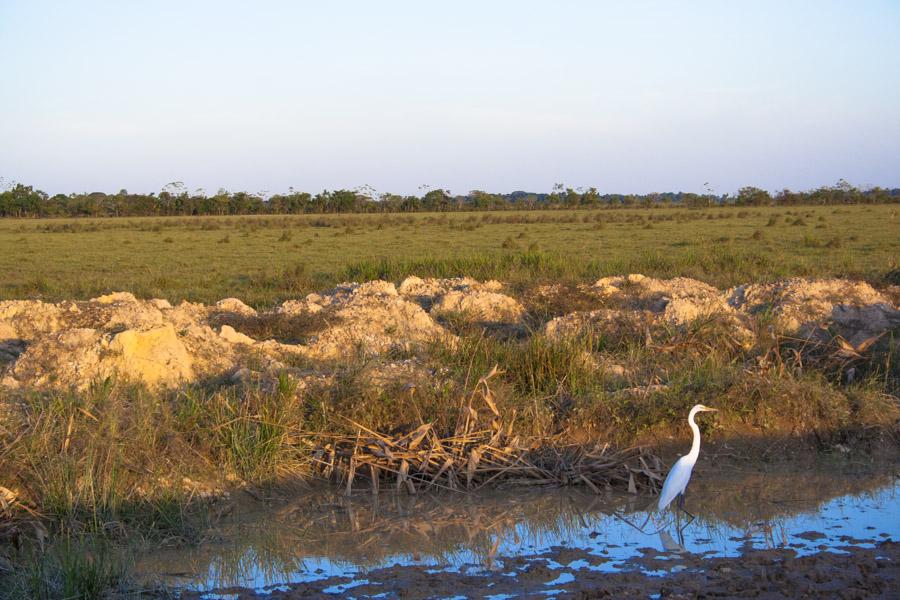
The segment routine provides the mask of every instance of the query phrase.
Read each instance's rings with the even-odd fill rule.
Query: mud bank
[[[686,599],[702,597],[731,598],[792,598],[829,597],[853,599],[894,598],[900,583],[900,542],[878,541],[872,549],[850,546],[841,547],[842,554],[824,552],[800,557],[791,549],[752,551],[736,559],[680,559],[677,571],[660,575],[647,575],[636,569],[640,567],[663,572],[673,568],[671,561],[649,558],[632,561],[627,565],[633,569],[617,573],[550,569],[547,564],[565,560],[598,566],[595,558],[568,549],[536,557],[522,556],[509,564],[522,566],[515,576],[435,572],[431,569],[412,567],[395,567],[368,572],[364,579],[330,578],[311,584],[280,586],[258,591],[241,588],[221,588],[211,594],[184,593],[184,599],[222,597],[237,599],[269,598],[274,599],[351,597],[424,599],[433,598],[499,599],[524,598],[657,598]]]
[[[161,582],[188,598],[235,597],[480,598],[557,597],[563,598],[732,597],[889,597],[900,581],[896,473],[887,465],[866,474],[867,468],[851,462],[793,463],[773,468],[702,470],[687,500],[697,519],[647,512],[653,498],[580,494],[569,490],[486,493],[447,497],[301,495],[255,507],[244,504],[231,525],[221,524],[210,542],[197,548],[154,552],[136,563],[141,580]]]

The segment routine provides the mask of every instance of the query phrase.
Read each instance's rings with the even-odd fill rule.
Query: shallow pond
[[[608,572],[636,571],[659,577],[686,567],[685,559],[732,557],[757,549],[786,548],[798,556],[821,552],[844,553],[849,548],[874,548],[879,541],[900,538],[900,479],[894,469],[862,474],[859,466],[846,464],[839,468],[812,467],[771,470],[739,470],[697,474],[689,490],[687,509],[695,514],[654,514],[655,499],[614,493],[594,494],[585,489],[513,489],[474,494],[401,495],[360,493],[348,498],[323,488],[284,498],[240,504],[211,531],[207,541],[195,547],[151,551],[139,559],[135,571],[139,579],[181,589],[187,595],[215,598],[235,597],[239,594],[280,592],[300,583],[323,594],[393,597],[390,592],[371,593],[385,567],[414,566],[433,577],[440,573],[487,575],[483,597],[504,598],[508,595],[488,593],[493,581],[518,576],[538,562],[544,574],[535,585],[548,595],[583,571]]]

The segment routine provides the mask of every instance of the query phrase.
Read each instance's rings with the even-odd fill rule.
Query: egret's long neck
[[[693,438],[691,450],[687,456],[696,461],[699,455],[700,449],[700,432],[698,427],[694,420],[697,411],[692,410],[689,415],[688,421],[693,433]]]

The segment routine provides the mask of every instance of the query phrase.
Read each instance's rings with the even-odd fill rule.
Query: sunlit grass
[[[409,274],[495,278],[521,286],[544,280],[588,281],[603,275],[637,272],[658,276],[692,276],[721,287],[786,276],[851,276],[877,282],[897,265],[900,243],[892,206],[858,206],[844,207],[660,209],[392,215],[14,220],[0,220],[0,271],[9,275],[0,282],[0,298],[39,297],[52,300],[86,298],[118,289],[142,295],[208,302],[235,295],[256,306],[265,306],[346,280],[399,279]]]

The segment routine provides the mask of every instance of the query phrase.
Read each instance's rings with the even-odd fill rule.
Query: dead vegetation
[[[474,490],[492,483],[531,485],[560,485],[583,484],[599,494],[600,488],[623,487],[633,494],[643,490],[655,491],[662,480],[662,462],[642,448],[613,450],[609,443],[590,446],[560,443],[556,440],[531,440],[527,443],[514,433],[515,413],[506,421],[494,401],[488,381],[500,372],[495,368],[477,383],[474,390],[461,404],[455,427],[449,435],[443,437],[432,423],[424,423],[412,431],[396,436],[376,432],[356,422],[348,423],[357,430],[355,435],[320,434],[322,440],[311,454],[315,469],[327,478],[337,480],[349,495],[358,479],[366,479],[374,492],[378,492],[382,480],[390,480],[397,490],[414,494],[438,488],[449,490]]]

